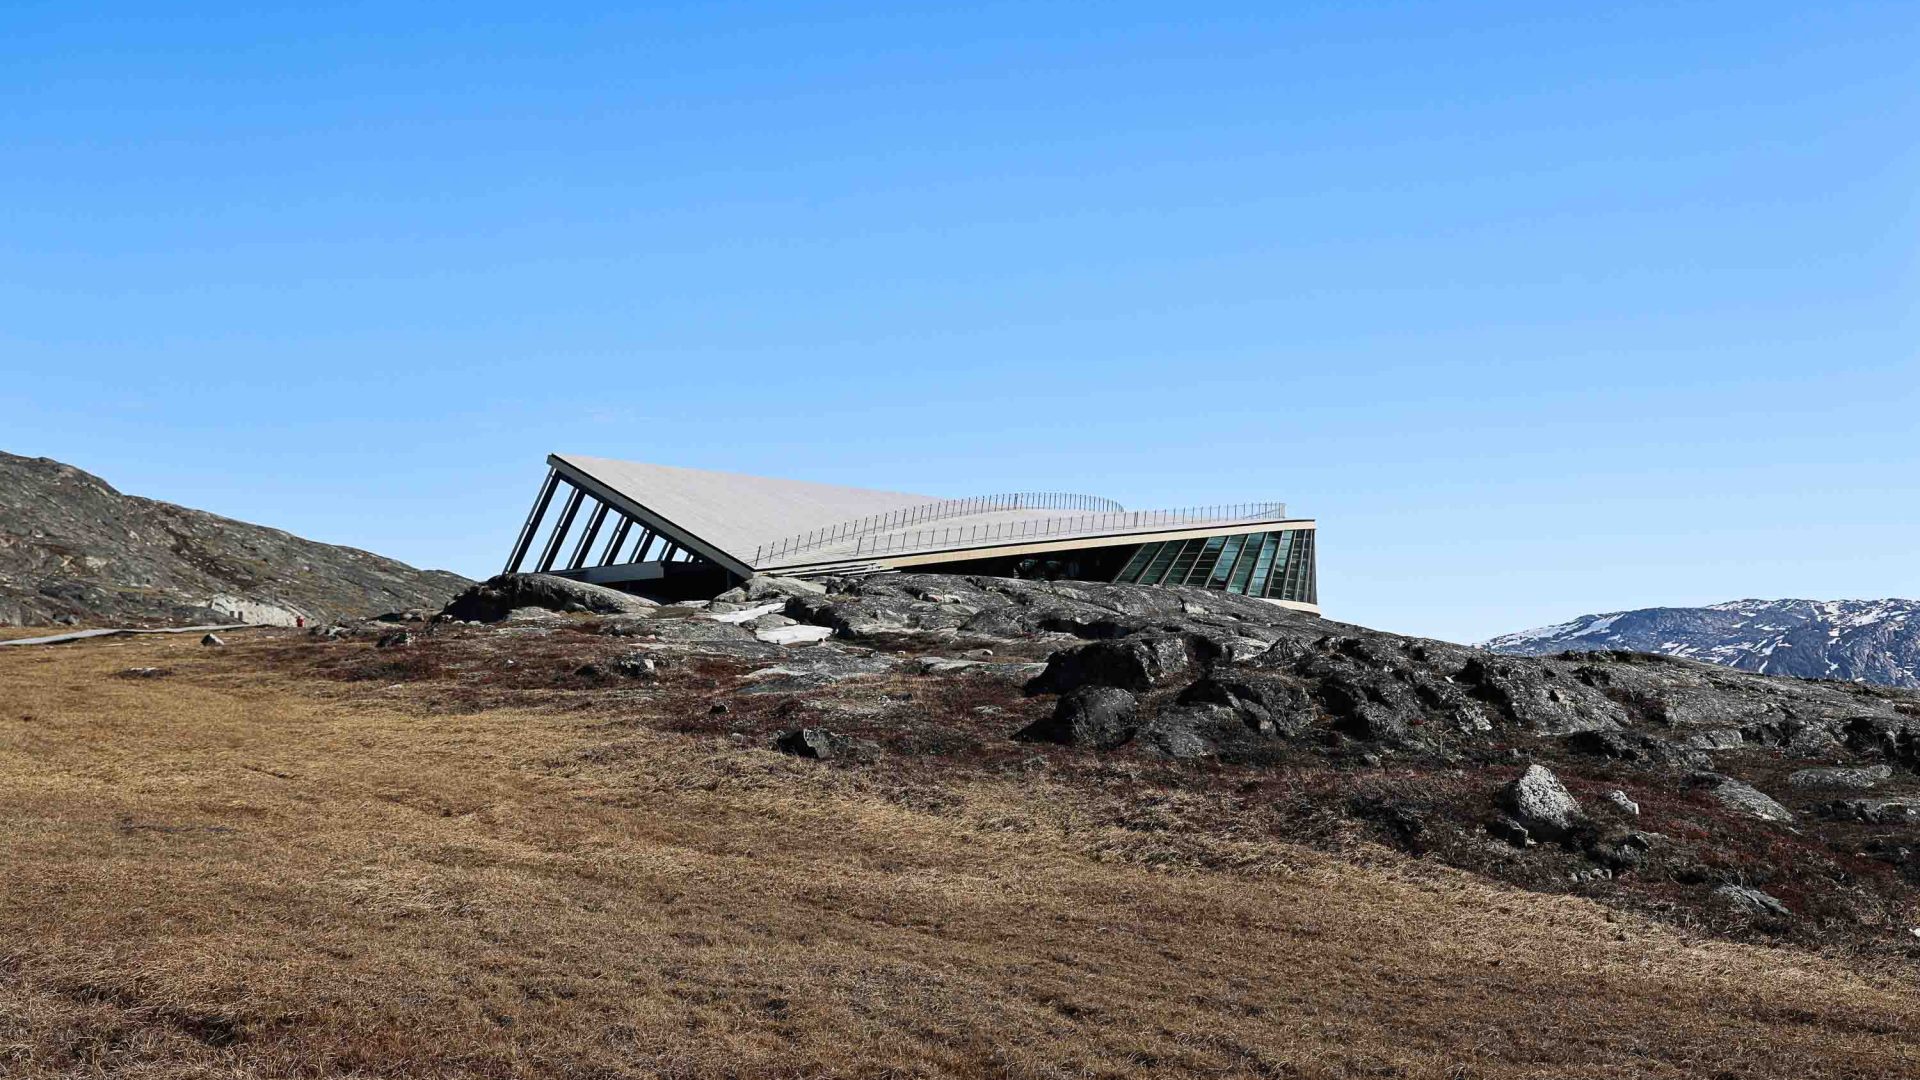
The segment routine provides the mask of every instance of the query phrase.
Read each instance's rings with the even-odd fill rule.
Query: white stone
[[[724,623],[735,624],[747,623],[764,615],[781,612],[785,606],[785,600],[733,611],[721,612],[703,612],[698,617]]]
[[[769,643],[783,645],[822,641],[833,636],[833,630],[828,627],[808,625],[796,625],[757,631],[755,635],[758,640]]]

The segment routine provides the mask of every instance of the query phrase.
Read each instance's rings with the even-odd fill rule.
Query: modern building
[[[505,571],[552,573],[668,599],[711,596],[755,574],[818,576],[904,571],[1106,581],[1203,587],[1256,597],[1318,614],[1314,520],[1289,517],[1284,503],[1261,502],[1168,510],[1131,511],[1106,498],[1062,493],[1016,493],[950,499],[568,455],[550,455],[550,470],[510,554]]]

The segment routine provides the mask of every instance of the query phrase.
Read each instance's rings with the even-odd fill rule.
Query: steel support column
[[[537,572],[545,573],[552,569],[560,547],[571,526],[585,495],[584,491],[576,487],[572,491],[565,504],[561,515],[550,538],[543,551],[541,559],[537,567]]]
[[[568,564],[568,569],[576,570],[584,566],[589,552],[603,525],[609,510],[607,504],[596,501],[596,506],[586,529],[582,535]]]
[[[622,514],[604,549],[598,565],[603,566],[612,565],[625,543],[633,523],[632,519]]]
[[[514,573],[518,571],[537,532],[538,527],[548,508],[559,481],[558,470],[550,469],[504,569],[503,573]]]

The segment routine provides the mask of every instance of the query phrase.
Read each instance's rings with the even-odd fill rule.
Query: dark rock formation
[[[1137,699],[1125,689],[1108,686],[1082,686],[1060,698],[1051,717],[1034,723],[1018,733],[1015,738],[1088,746],[1097,749],[1113,749],[1131,740],[1136,732]]]
[[[609,615],[645,614],[658,606],[655,602],[612,589],[545,574],[502,574],[467,589],[448,603],[441,613],[444,617],[464,621],[494,622],[508,617],[519,609],[531,608],[555,612],[586,612]]]
[[[469,581],[447,572],[421,570],[359,550],[309,541],[281,531],[118,492],[101,479],[59,462],[0,453],[0,625],[202,625],[210,623],[324,623],[416,607],[437,607]]]
[[[1035,692],[1066,692],[1088,685],[1113,687],[1141,692],[1183,676],[1191,676],[1222,651],[1202,636],[1191,634],[1160,634],[1144,632],[1118,640],[1097,642],[1055,652],[1046,669],[1028,688]]]
[[[775,747],[783,752],[803,757],[834,760],[864,760],[874,757],[878,749],[868,742],[819,727],[808,727],[783,732],[775,738]]]
[[[1608,652],[1544,658],[1501,656],[1443,642],[1402,637],[1306,616],[1255,599],[1196,589],[929,575],[891,575],[828,580],[829,594],[791,599],[787,616],[837,630],[847,640],[913,637],[985,643],[1059,641],[1029,692],[1067,694],[1088,686],[1113,687],[1139,696],[1139,744],[1184,756],[1217,753],[1224,735],[1243,754],[1250,739],[1328,745],[1327,739],[1444,758],[1511,738],[1557,738],[1572,750],[1635,764],[1700,771],[1722,755],[1798,747],[1832,757],[1849,753],[1909,767],[1920,763],[1920,703],[1869,687],[1760,677],[1705,664],[1643,654]],[[1775,810],[1731,787],[1724,794],[1747,812],[1777,818]]]

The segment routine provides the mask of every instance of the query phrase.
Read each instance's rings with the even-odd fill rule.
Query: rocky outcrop
[[[1712,665],[1624,651],[1521,658],[1373,631],[1207,590],[905,574],[823,580],[824,591],[745,586],[727,599],[595,616],[572,614],[483,626],[443,619],[411,627],[414,643],[354,660],[352,644],[393,628],[355,627],[344,643],[326,642],[327,668],[358,679],[437,678],[453,703],[493,694],[515,703],[602,711],[616,728],[645,713],[668,730],[782,751],[855,771],[831,780],[908,791],[913,806],[935,805],[942,770],[1028,775],[1050,792],[1109,806],[1088,819],[1115,857],[1148,860],[1238,857],[1195,848],[1180,822],[1211,821],[1216,838],[1273,838],[1340,849],[1381,842],[1529,888],[1569,890],[1720,932],[1828,940],[1837,924],[1869,937],[1908,923],[1920,863],[1920,695],[1886,688],[1752,675]]]
[[[1548,657],[1501,656],[1444,642],[1402,637],[1307,616],[1245,597],[1194,589],[931,575],[889,575],[827,580],[827,594],[793,597],[784,612],[801,623],[832,628],[839,639],[880,641],[903,636],[953,642],[1058,641],[1029,692],[1068,696],[1088,686],[1122,690],[1137,697],[1137,744],[1178,756],[1260,756],[1265,744],[1356,745],[1446,757],[1511,738],[1551,738],[1578,752],[1625,762],[1700,771],[1727,755],[1769,750],[1865,756],[1869,763],[1920,764],[1920,703],[1873,687],[1760,677],[1672,658],[1614,652]],[[1774,808],[1728,787],[1729,806],[1778,821]]]
[[[462,621],[495,622],[506,618],[519,609],[531,608],[556,612],[583,612],[606,615],[628,615],[645,614],[658,605],[653,601],[604,587],[546,574],[501,574],[468,589],[448,603],[441,613],[445,617]]]
[[[284,532],[157,501],[122,494],[97,477],[56,461],[0,453],[0,625],[84,624],[118,626],[190,625],[214,623],[315,624],[413,608],[436,608],[470,582],[452,573],[421,570],[360,550],[309,541]]]

